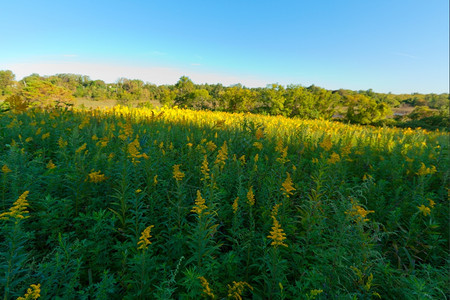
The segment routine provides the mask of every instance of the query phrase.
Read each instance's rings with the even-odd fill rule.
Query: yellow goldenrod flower
[[[104,174],[101,174],[101,171],[99,171],[93,172],[93,169],[91,173],[90,172],[85,180],[86,181],[90,181],[88,182],[95,183],[102,182],[106,180],[106,178]]]
[[[46,166],[46,168],[51,170],[52,169],[56,168],[56,166],[52,161],[51,159]]]
[[[68,144],[67,140],[66,142],[61,136],[58,141],[58,144],[60,148],[65,148]]]
[[[264,149],[263,148],[263,144],[260,142],[255,142],[254,141],[253,146],[260,150]]]
[[[38,129],[35,134],[36,135],[40,135],[40,134],[42,130],[42,128],[38,128]]]
[[[428,199],[430,208],[434,208],[435,204],[435,203],[432,199]]]
[[[195,204],[191,211],[192,212],[196,213],[199,216],[201,216],[203,211],[208,208],[207,207],[205,204],[205,199],[203,199],[199,190],[197,190],[197,197],[195,201]]]
[[[6,164],[2,166],[2,171],[4,174],[12,172],[10,168],[6,165]]]
[[[335,153],[336,152],[333,152],[330,157],[327,161],[328,164],[335,164],[335,163],[340,161],[340,157],[339,154]]]
[[[96,134],[94,134],[91,139],[94,141],[97,141],[99,139]]]
[[[331,138],[332,137],[328,136],[323,139],[323,140],[320,144],[320,145],[325,151],[329,151],[330,150],[332,146]]]
[[[256,131],[255,135],[256,139],[259,139],[257,140],[264,138],[264,133],[262,129],[260,128],[259,127]]]
[[[271,245],[276,247],[281,246],[287,247],[289,246],[282,241],[286,240],[286,235],[283,231],[283,230],[277,220],[274,216],[272,216],[273,222],[272,232],[271,230],[269,235],[267,237],[273,240],[271,244]]]
[[[200,279],[202,287],[203,287],[203,292],[204,296],[211,297],[213,299],[215,299],[215,296],[212,291],[209,285],[209,283],[202,275],[201,277],[197,277]]]
[[[252,185],[249,189],[249,191],[247,193],[247,199],[250,206],[253,206],[255,203],[255,197],[253,191],[253,187]]]
[[[136,192],[134,193],[138,194],[142,192],[142,190],[140,189],[138,189],[134,191]]]
[[[149,233],[151,233],[151,229],[155,226],[154,225],[150,225],[141,233],[141,237],[139,239],[138,244],[137,242],[138,248],[136,249],[141,250],[146,250],[151,243],[149,239],[150,238],[153,236]]]
[[[32,141],[34,139],[31,137],[29,137],[25,139],[25,142],[28,143]]]
[[[291,192],[296,190],[293,186],[292,180],[290,174],[287,172],[286,171],[287,176],[286,180],[282,183],[282,188],[280,188],[280,189],[287,198],[291,197],[289,196],[294,194]]]
[[[177,180],[175,181],[181,181],[185,176],[185,174],[184,173],[180,171],[180,168],[181,164],[178,164],[173,166],[173,178]]]
[[[218,153],[217,157],[214,164],[218,165],[222,170],[225,165],[225,161],[227,160],[228,156],[228,150],[227,146],[226,141],[225,141]]]
[[[244,166],[246,163],[246,159],[245,155],[242,155],[239,159],[239,160]]]
[[[281,203],[274,205],[274,207],[272,209],[271,216],[276,217],[278,214],[279,207],[283,204]]]
[[[27,293],[23,296],[25,297],[18,297],[17,300],[34,300],[39,298],[40,296],[40,284],[34,285],[36,284],[32,284],[31,283],[30,288],[27,289]]]
[[[45,139],[49,138],[50,134],[49,132],[44,134],[43,134],[41,138],[43,139],[41,140],[45,140]]]
[[[85,150],[87,145],[85,142],[83,145],[78,148],[75,152],[77,154]]]
[[[244,281],[237,282],[233,281],[233,285],[232,286],[228,285],[228,297],[238,300],[242,300],[242,295],[244,291],[245,287],[247,287],[252,290],[253,290],[253,287],[251,285]]]
[[[238,209],[238,205],[239,197],[236,197],[232,205],[233,211],[233,213],[236,213]]]
[[[365,222],[369,221],[369,219],[365,217],[370,213],[374,213],[374,211],[370,210],[369,211],[358,205],[352,200],[352,208],[348,211],[345,212],[345,214],[349,215],[352,217],[356,218],[356,221],[359,222]]]
[[[433,164],[431,167],[432,168],[427,168],[423,162],[422,163],[420,168],[416,174],[420,176],[428,175],[429,174],[433,174],[437,172],[436,168]]]
[[[209,141],[206,143],[206,147],[208,151],[213,152],[217,147],[215,143],[211,141]]]
[[[430,215],[431,214],[431,210],[430,208],[425,206],[423,204],[420,206],[418,206],[419,211],[423,213],[424,216]]]
[[[20,219],[24,219],[29,217],[24,214],[30,213],[27,209],[29,205],[28,201],[26,199],[29,193],[29,191],[25,191],[14,203],[12,207],[10,208],[8,212],[1,213],[0,216],[0,220],[8,220],[9,218],[13,218],[17,220]]]
[[[207,157],[206,154],[202,163],[201,170],[202,175],[203,173],[203,178],[202,176],[201,181],[205,181],[209,179],[210,178],[209,171],[210,171],[208,163]]]
[[[259,157],[259,155],[257,154],[255,154],[254,159],[255,164],[257,161],[258,163]]]

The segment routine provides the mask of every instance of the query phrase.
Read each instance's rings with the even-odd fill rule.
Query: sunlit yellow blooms
[[[253,287],[249,284],[248,283],[243,281],[237,282],[233,281],[233,285],[227,285],[228,287],[228,297],[229,297],[236,300],[242,300],[242,295],[244,291],[245,287],[247,287],[252,290],[253,290]]]
[[[94,134],[91,138],[93,141],[97,141],[99,138],[98,139],[97,135]]]
[[[48,138],[49,138],[50,134],[48,131],[47,133],[46,133],[41,136],[42,140],[44,140]]]
[[[328,164],[335,164],[335,163],[340,161],[340,157],[339,154],[333,152],[330,157],[327,161]]]
[[[260,150],[264,149],[263,148],[263,144],[260,142],[255,142],[254,141],[253,146]]]
[[[428,199],[429,203],[429,205],[432,209],[433,207],[434,209],[435,203],[432,199]]]
[[[280,137],[278,140],[277,138],[277,144],[275,148],[276,153],[277,152],[281,152],[283,149],[283,141]]]
[[[34,285],[36,284],[32,284],[31,284],[29,289],[28,287],[26,294],[22,297],[18,297],[17,300],[34,300],[39,298],[40,296],[40,284]]]
[[[47,163],[46,168],[51,170],[52,169],[56,168],[56,165],[51,161],[53,160],[51,160]]]
[[[101,174],[101,171],[96,171],[88,174],[86,180],[84,181],[88,181],[92,183],[97,183],[102,182],[106,180],[106,178],[104,174]]]
[[[255,197],[253,191],[253,186],[251,186],[248,191],[247,193],[247,197],[248,203],[251,207],[252,206],[255,204]]]
[[[66,142],[61,136],[58,141],[58,144],[59,148],[65,148],[68,144],[67,140]]]
[[[257,140],[264,138],[264,133],[262,129],[260,128],[259,127],[256,131],[255,135],[256,139],[259,139]]]
[[[205,181],[209,179],[210,177],[209,173],[210,171],[208,163],[207,157],[205,154],[202,164],[201,168],[201,172],[203,175],[201,179],[201,181]]]
[[[286,240],[286,235],[283,231],[283,230],[277,220],[274,216],[272,216],[273,222],[272,230],[270,231],[270,235],[266,236],[269,238],[273,240],[271,244],[271,245],[276,247],[281,246],[287,247],[289,246],[282,241]]]
[[[206,147],[209,152],[213,152],[217,147],[215,143],[211,141],[209,141],[206,143]]]
[[[291,192],[297,190],[293,187],[293,183],[290,174],[287,172],[286,171],[287,176],[286,180],[282,183],[282,186],[280,190],[282,191],[285,196],[289,198],[290,196],[294,194]]]
[[[140,189],[136,189],[135,192],[137,194],[141,193],[143,191]]]
[[[137,250],[146,250],[151,243],[149,239],[153,236],[151,234],[151,230],[154,226],[155,225],[150,225],[142,232],[138,242],[137,244],[138,246]]]
[[[319,294],[323,293],[323,290],[319,289],[314,289],[310,291],[308,297],[308,299],[316,299],[316,298]]]
[[[226,141],[225,141],[221,148],[218,152],[218,154],[214,163],[215,164],[219,166],[221,170],[225,165],[225,161],[227,160],[228,156],[228,149]]]
[[[233,213],[236,213],[238,209],[239,197],[236,197],[234,201],[233,202],[232,206],[233,210]]]
[[[209,285],[209,283],[202,275],[201,277],[197,277],[200,279],[202,287],[203,287],[203,295],[210,298],[215,299],[215,296],[212,291]]]
[[[347,211],[344,213],[356,219],[357,222],[365,222],[369,221],[369,219],[365,217],[370,213],[374,213],[374,211],[370,210],[369,211],[358,205],[352,200],[352,208],[348,211]]]
[[[140,151],[141,147],[137,136],[133,141],[129,143],[127,147],[128,155],[131,158],[132,162],[134,165],[141,162],[137,159],[141,158],[148,159],[148,158],[147,154],[143,153],[140,153]]]
[[[28,143],[32,141],[34,139],[31,137],[29,137],[25,139],[25,142]]]
[[[27,209],[29,205],[28,201],[26,199],[29,193],[29,191],[25,191],[13,204],[13,205],[9,210],[8,212],[1,213],[0,216],[0,220],[8,220],[9,218],[13,218],[17,220],[20,219],[24,219],[29,217],[25,215],[30,212]]]
[[[180,171],[180,168],[181,164],[178,164],[173,166],[173,178],[177,181],[181,181],[185,176],[185,174],[184,173]]]
[[[274,205],[273,209],[272,207],[271,216],[277,217],[276,216],[278,215],[278,211],[279,209],[282,204],[283,203],[279,203],[275,205]]]
[[[419,211],[422,213],[423,213],[424,216],[430,215],[431,211],[431,209],[422,204],[421,206],[418,206]]]
[[[279,151],[280,155],[280,158],[279,156],[276,160],[281,163],[283,164],[289,161],[290,160],[286,159],[287,156],[288,146],[287,146],[283,148]]]
[[[422,161],[420,168],[416,174],[420,176],[422,176],[436,173],[436,167],[433,165],[430,167],[428,169]]]
[[[1,169],[4,174],[6,174],[12,172],[10,168],[6,165],[6,164],[2,166],[2,169]]]
[[[75,152],[77,154],[78,154],[85,150],[87,146],[87,145],[85,142],[83,145],[78,148]]]
[[[255,163],[258,162],[259,158],[259,154],[255,154],[254,159],[253,159]]]
[[[38,129],[35,134],[36,135],[40,135],[40,134],[42,130],[42,128],[38,128]]]
[[[320,144],[320,145],[324,150],[329,151],[331,149],[332,145],[331,138],[330,136],[326,136]]]
[[[312,158],[312,163],[317,164],[318,163],[318,159],[316,158]]]
[[[195,201],[195,204],[191,211],[192,212],[196,213],[199,216],[201,216],[204,210],[208,208],[207,207],[205,204],[205,200],[204,197],[203,199],[199,190],[197,190],[197,197]]]

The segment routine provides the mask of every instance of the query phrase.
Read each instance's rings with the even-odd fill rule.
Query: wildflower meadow
[[[116,107],[95,110],[59,109],[50,110],[28,109],[0,113],[0,297],[6,299],[191,299],[444,299],[449,296],[449,188],[449,136],[446,132],[351,125],[329,121],[293,119],[242,113],[229,113],[170,108],[158,109]]]

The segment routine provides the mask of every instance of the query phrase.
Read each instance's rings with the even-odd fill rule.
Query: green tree
[[[29,105],[34,106],[38,106],[43,108],[56,107],[60,107],[69,106],[73,105],[73,97],[71,91],[65,88],[57,86],[48,81],[42,80],[33,80],[28,82],[24,88],[23,88],[21,93]]]
[[[175,85],[175,89],[177,93],[175,100],[176,105],[185,106],[183,105],[189,106],[190,98],[191,97],[190,93],[194,91],[195,87],[193,83],[188,77],[184,76],[183,75]]]
[[[347,118],[350,122],[354,123],[363,124],[370,124],[381,120],[392,113],[390,107],[385,103],[378,103],[373,99],[371,99],[366,96],[362,94],[356,94],[347,97],[347,103],[348,107],[347,114]]]
[[[11,94],[13,86],[14,86],[15,82],[15,76],[12,71],[8,70],[2,71],[4,70],[0,70],[0,96],[3,96]]]
[[[220,96],[220,101],[223,107],[226,111],[237,112],[245,112],[252,111],[255,105],[256,99],[256,93],[248,89],[244,88],[240,85],[236,85],[226,89]]]

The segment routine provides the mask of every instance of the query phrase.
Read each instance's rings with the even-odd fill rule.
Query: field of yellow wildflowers
[[[3,299],[145,299],[367,299],[373,298],[400,299],[444,298],[449,296],[448,261],[449,225],[448,178],[448,133],[348,125],[335,122],[177,109],[154,110],[116,107],[102,110],[11,111],[0,115],[0,292]]]

